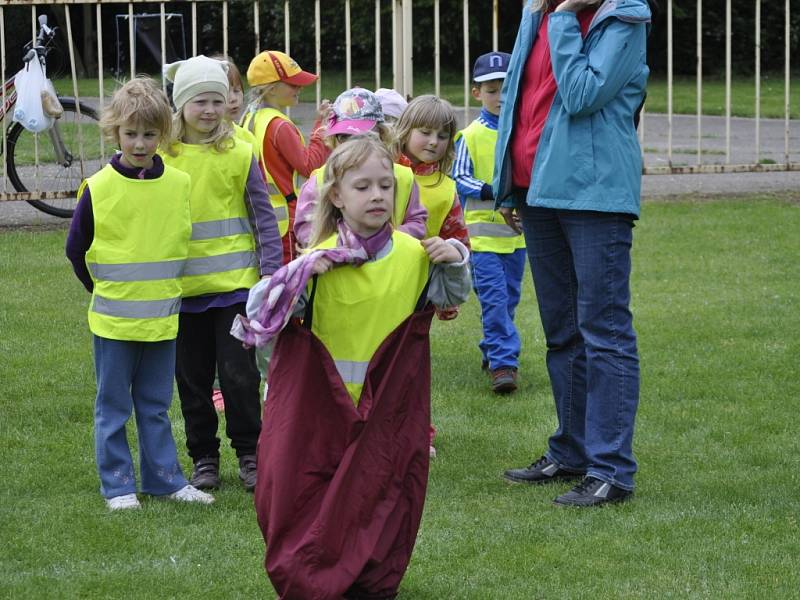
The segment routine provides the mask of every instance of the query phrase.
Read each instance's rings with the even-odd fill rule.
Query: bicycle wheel
[[[7,164],[8,176],[14,188],[19,192],[32,191],[54,192],[69,197],[40,200],[28,200],[29,204],[46,213],[59,217],[71,218],[77,201],[76,192],[83,179],[91,175],[101,168],[103,162],[100,149],[100,134],[97,111],[81,101],[79,118],[74,99],[61,97],[60,101],[65,112],[53,127],[64,147],[63,160],[59,160],[55,145],[53,132],[49,131],[36,134],[29,131],[16,122],[9,127],[7,139]],[[81,141],[83,146],[83,158],[80,152]]]

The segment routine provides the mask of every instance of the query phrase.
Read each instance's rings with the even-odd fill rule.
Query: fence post
[[[702,31],[702,0],[697,0],[696,31],[696,52],[697,56],[696,73],[696,86],[697,134],[697,165],[702,164],[702,100],[703,96],[702,87],[703,56]]]
[[[790,118],[790,47],[791,43],[790,30],[790,0],[786,0],[785,5],[785,95],[784,99],[785,107],[784,155],[784,161],[788,171],[790,163],[789,156]]]

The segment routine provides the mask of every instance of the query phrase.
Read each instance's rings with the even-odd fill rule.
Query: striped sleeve
[[[456,155],[452,171],[452,177],[455,181],[458,195],[462,203],[466,202],[466,199],[470,197],[481,199],[481,191],[486,183],[474,177],[474,167],[473,162],[469,154],[466,142],[462,136],[456,142]]]

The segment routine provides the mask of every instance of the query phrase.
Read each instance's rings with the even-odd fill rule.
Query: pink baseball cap
[[[400,117],[409,104],[403,97],[403,96],[393,89],[385,88],[380,88],[374,93],[381,104],[385,116],[392,117],[396,119]]]
[[[340,134],[355,135],[372,131],[377,123],[384,122],[384,117],[380,102],[372,92],[366,89],[357,87],[345,91],[337,97],[332,106],[332,113],[325,134],[329,136]]]

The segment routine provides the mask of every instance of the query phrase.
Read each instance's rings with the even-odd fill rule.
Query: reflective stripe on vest
[[[339,374],[346,385],[363,385],[368,369],[369,361],[356,361],[334,360],[336,367]]]
[[[167,165],[160,178],[143,180],[126,178],[108,165],[85,182],[91,193],[94,234],[91,246],[86,253],[86,264],[94,283],[93,294],[88,313],[90,329],[97,336],[116,340],[153,342],[174,339],[177,334],[181,291],[180,276],[187,258],[191,229],[189,176]]]
[[[473,237],[517,238],[518,234],[506,224],[505,219],[500,223],[475,222],[467,224],[467,228],[471,241]]]
[[[189,248],[189,255],[182,279],[183,297],[222,293],[252,287],[259,279],[258,263],[255,254],[255,243],[244,198],[252,160],[251,147],[235,139],[234,147],[221,152],[205,145],[179,144],[176,156],[164,155],[165,162],[191,175],[192,191],[191,198],[192,236]]]
[[[170,261],[131,263],[111,263],[107,264],[87,263],[88,268],[94,280],[100,279],[115,282],[149,281],[150,280],[173,279],[180,277],[183,272],[186,262],[185,260],[174,260]]]
[[[168,317],[179,313],[181,302],[180,297],[163,300],[115,300],[95,295],[92,302],[91,310],[96,313],[117,317],[133,319],[147,319]]]
[[[183,273],[185,277],[192,276],[219,274],[223,272],[249,268],[254,268],[258,266],[257,259],[255,253],[251,251],[243,251],[228,254],[197,258],[191,258],[186,261],[186,265]]]
[[[470,198],[465,204],[465,221],[469,233],[472,250],[479,252],[490,252],[506,254],[525,247],[524,236],[517,234],[508,226],[499,211],[494,210],[494,201]],[[494,155],[498,131],[490,129],[476,120],[456,135],[456,139],[463,137],[473,164],[473,175],[478,180],[488,182],[493,181],[494,165]]]
[[[263,144],[267,129],[271,121],[277,117],[292,123],[286,115],[277,109],[269,107],[265,107],[254,110],[248,110],[243,117],[243,127],[253,134],[259,146],[259,160],[266,179],[269,198],[275,212],[281,237],[285,236],[289,228],[289,216],[286,198],[280,191],[276,184],[274,179],[269,170],[263,155]],[[292,176],[293,184],[293,192],[296,198],[298,194],[297,174],[295,171]],[[306,145],[302,133],[298,130],[302,144]]]
[[[253,234],[248,220],[240,217],[233,218],[193,223],[191,240],[202,240],[233,235],[246,234]]]
[[[389,243],[392,247],[381,257],[358,266],[344,265],[327,272],[319,277],[315,296],[312,329],[331,354],[344,383],[356,405],[360,398],[370,360],[380,345],[391,332],[412,313],[428,278],[429,260],[419,241],[402,232],[395,231]],[[330,248],[335,246],[336,238],[335,234],[316,248]]]
[[[428,217],[426,225],[426,238],[439,235],[446,218],[453,206],[456,190],[455,181],[448,176],[436,172],[429,175],[414,175],[419,187],[421,204],[428,210]]]
[[[392,224],[396,227],[405,222],[406,215],[414,182],[414,176],[412,170],[406,166],[393,163],[393,168],[395,179],[395,200],[392,217]],[[321,189],[324,179],[324,166],[314,170],[310,175],[310,178],[314,178],[316,182],[316,193],[315,206],[319,199],[319,190]]]

